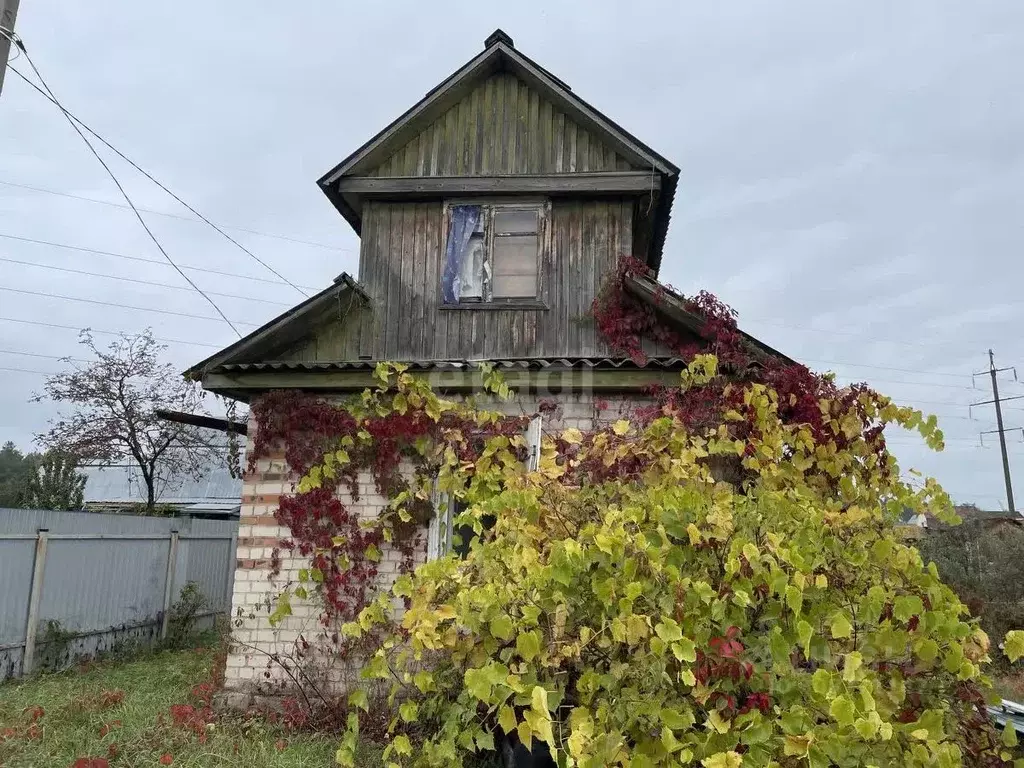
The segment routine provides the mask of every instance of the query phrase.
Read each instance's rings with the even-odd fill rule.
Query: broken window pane
[[[463,258],[460,280],[459,298],[463,300],[470,299],[482,300],[483,296],[483,283],[485,243],[482,233],[474,232],[470,238],[466,254]]]
[[[482,297],[483,244],[481,207],[474,205],[452,206],[450,224],[446,246],[445,265],[442,275],[442,300],[446,303],[457,303],[462,297],[471,295],[472,291],[477,290],[477,298]],[[480,279],[472,278],[472,269],[467,270],[466,265],[467,261],[479,264]],[[469,274],[471,286],[480,286],[480,288],[468,287],[469,295],[463,291],[463,279]],[[476,256],[470,255],[475,250]]]

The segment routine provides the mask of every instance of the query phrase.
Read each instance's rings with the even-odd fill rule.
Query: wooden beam
[[[227,433],[229,432],[247,436],[247,424],[243,422],[208,416],[163,409],[156,409],[155,414],[162,420],[221,431]]]
[[[633,392],[657,385],[673,386],[679,384],[679,371],[665,369],[597,370],[586,368],[571,369],[501,370],[510,388],[531,391],[554,391]],[[369,370],[352,371],[262,371],[206,374],[201,381],[205,389],[215,391],[225,390],[240,393],[247,390],[298,389],[325,391],[358,391],[379,386],[380,382]],[[477,371],[441,370],[412,373],[425,378],[436,391],[478,391],[482,389],[482,375]]]
[[[451,177],[345,177],[336,182],[339,193],[386,198],[421,197],[427,195],[465,195],[470,194],[491,195],[524,194],[567,195],[592,194],[640,194],[660,190],[662,176],[645,171],[621,171],[538,175]]]

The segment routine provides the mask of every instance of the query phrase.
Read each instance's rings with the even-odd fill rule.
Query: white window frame
[[[426,560],[429,562],[446,556],[452,552],[453,511],[455,506],[455,500],[451,493],[438,490],[436,485],[431,497],[434,512],[428,524]],[[538,471],[539,465],[543,418],[541,414],[536,414],[532,418],[525,433],[528,453],[525,464],[526,471]]]

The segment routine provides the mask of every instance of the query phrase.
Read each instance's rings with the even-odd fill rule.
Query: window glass
[[[488,302],[496,300],[535,299],[538,295],[539,218],[541,209],[535,206],[492,204],[488,205],[455,205],[451,206],[445,268],[442,279],[443,301],[447,304],[466,302]]]

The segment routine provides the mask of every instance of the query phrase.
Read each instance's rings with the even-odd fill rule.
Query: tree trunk
[[[143,476],[146,484],[147,492],[147,497],[146,508],[148,513],[152,514],[155,507],[155,480],[154,473],[148,473],[143,469]]]

